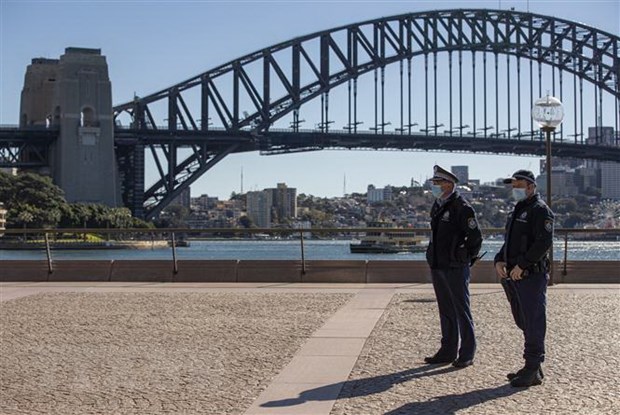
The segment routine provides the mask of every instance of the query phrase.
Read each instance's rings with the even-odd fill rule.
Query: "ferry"
[[[390,230],[367,232],[365,236],[360,238],[359,242],[350,244],[350,253],[406,253],[425,252],[428,245],[428,238],[408,232],[398,232],[393,224],[381,222],[371,223],[369,227],[388,228]]]

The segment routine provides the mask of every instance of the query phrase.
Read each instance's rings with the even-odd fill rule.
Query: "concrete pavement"
[[[505,373],[520,366],[523,340],[514,324],[499,284],[472,284],[472,303],[479,347],[475,366],[461,370],[423,364],[423,357],[433,353],[439,344],[439,323],[431,284],[347,284],[173,283],[57,283],[0,283],[1,352],[0,357],[0,414],[53,413],[313,414],[508,413],[574,413],[605,414],[620,413],[620,386],[616,375],[620,362],[620,285],[557,285],[549,289],[548,346],[545,384],[526,390],[512,389],[505,380]]]

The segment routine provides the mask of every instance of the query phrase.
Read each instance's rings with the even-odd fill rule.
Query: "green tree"
[[[63,191],[52,182],[51,178],[32,173],[25,173],[15,176],[0,172],[0,200],[4,203],[7,210],[7,227],[13,228],[26,226],[35,228],[54,227],[58,225],[61,217],[62,211],[66,204]],[[28,215],[22,214],[27,211]]]
[[[23,224],[23,228],[26,229],[28,224],[32,222],[33,222],[34,218],[33,214],[27,211],[20,211],[18,215],[18,220]],[[24,231],[24,239],[27,239],[27,235]]]
[[[245,193],[237,193],[234,191],[230,194],[229,200],[232,200],[230,201],[236,200],[243,201],[241,202],[246,203],[247,198],[247,194]]]
[[[179,205],[170,205],[163,211],[161,216],[155,221],[155,225],[160,228],[184,228],[188,226],[186,221],[189,216],[189,211],[186,207]]]
[[[588,196],[593,196],[599,198],[601,197],[601,190],[597,188],[593,187],[589,187],[585,189],[583,193]]]
[[[151,222],[145,221],[139,218],[133,217],[132,215],[130,226],[132,228],[137,228],[152,229],[156,226]]]
[[[51,178],[32,173],[25,173],[15,176],[0,172],[0,202],[3,202],[7,211],[7,228],[32,228],[53,227],[76,228],[84,227],[95,228],[104,228],[108,226],[115,228],[122,227],[149,228],[153,224],[131,216],[131,212],[126,208],[111,208],[101,204],[67,203],[64,197],[64,192],[52,182]]]
[[[244,215],[245,216],[241,216],[238,221],[240,225],[244,228],[249,228],[254,227],[254,225],[252,221],[249,217]]]
[[[567,198],[556,200],[553,205],[553,210],[557,213],[564,213],[575,212],[578,208],[577,202],[573,199]]]
[[[62,214],[59,226],[67,228],[79,228],[83,227],[94,228],[152,228],[153,224],[142,220],[138,218],[132,217],[131,212],[128,208],[122,207],[114,208],[99,204],[94,204],[72,203],[63,207]]]
[[[109,222],[109,226],[113,228],[125,228],[132,227],[132,219],[131,211],[127,208],[108,208],[105,217],[105,221]]]
[[[587,222],[591,220],[591,219],[590,215],[588,215],[581,213],[572,213],[568,215],[568,216],[563,222],[562,226],[566,228],[573,228],[577,225],[582,225]]]

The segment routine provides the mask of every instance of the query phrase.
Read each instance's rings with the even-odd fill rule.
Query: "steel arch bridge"
[[[310,34],[251,53],[153,94],[141,97],[115,107],[115,143],[123,184],[123,201],[138,215],[153,217],[181,192],[229,153],[251,151],[271,154],[328,149],[369,149],[430,150],[527,155],[545,154],[544,140],[529,116],[533,101],[547,93],[560,97],[568,113],[563,127],[553,134],[552,155],[620,162],[618,131],[620,120],[620,37],[576,22],[536,14],[503,10],[469,10],[459,9],[422,12],[381,18]],[[153,159],[160,178],[145,190],[144,166],[146,153]],[[303,129],[304,118],[313,119],[315,128]],[[611,139],[603,127],[612,127]]]

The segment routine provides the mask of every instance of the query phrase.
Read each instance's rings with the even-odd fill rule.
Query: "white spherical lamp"
[[[550,130],[552,131],[562,123],[564,116],[564,109],[560,100],[552,96],[547,95],[536,100],[532,109],[532,117],[539,125],[542,130]]]

